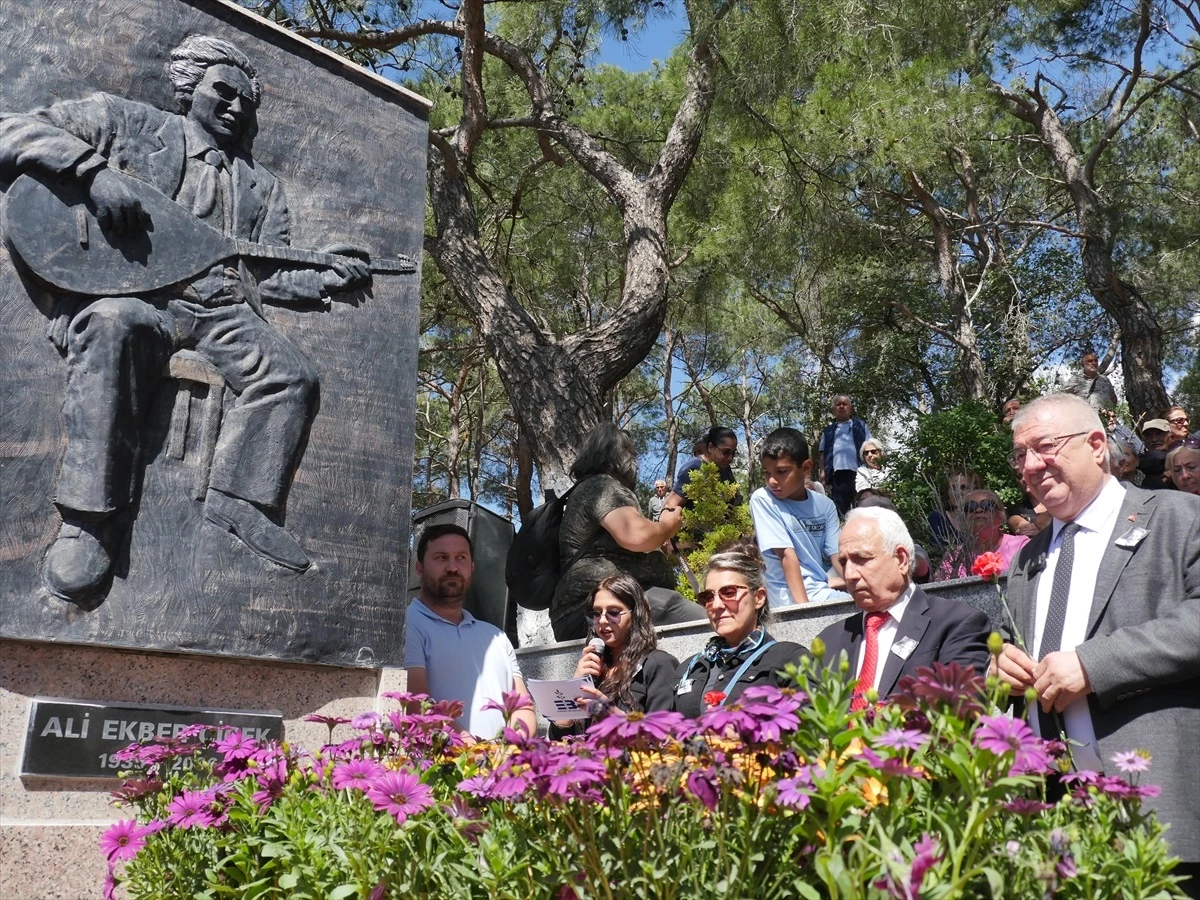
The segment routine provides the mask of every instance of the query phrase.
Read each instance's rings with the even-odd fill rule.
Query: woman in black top
[[[612,706],[624,711],[654,712],[671,709],[678,660],[664,651],[656,649],[656,638],[648,602],[638,581],[630,575],[620,574],[604,579],[593,591],[591,601],[591,633],[605,642],[602,652],[591,646],[585,647],[575,671],[575,677],[591,676],[597,688],[585,691],[587,696],[581,700]],[[572,733],[582,733],[593,719],[576,721],[566,720],[550,724],[550,737],[556,739]]]
[[[678,669],[673,709],[690,717],[696,717],[710,708],[734,701],[748,686],[772,684],[783,688],[791,683],[779,669],[809,652],[802,645],[773,639],[763,626],[769,615],[762,560],[754,541],[738,541],[712,556],[705,571],[704,588],[696,597],[704,604],[714,634],[703,650],[684,662]]]
[[[611,423],[603,423],[592,430],[581,443],[571,474],[576,483],[565,505],[559,533],[562,573],[549,610],[556,641],[576,640],[588,634],[590,599],[597,583],[620,572],[633,575],[645,591],[656,626],[704,619],[701,609],[674,590],[677,575],[660,547],[677,533],[682,523],[680,511],[667,504],[657,522],[644,517],[634,490],[637,480],[637,452],[630,436]]]

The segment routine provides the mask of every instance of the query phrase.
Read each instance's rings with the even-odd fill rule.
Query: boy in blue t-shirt
[[[759,489],[751,496],[750,505],[758,543],[766,566],[766,583],[770,605],[776,607],[815,601],[848,599],[848,595],[830,588],[826,573],[828,565],[836,559],[839,535],[839,518],[834,501],[805,487],[814,462],[810,459],[808,443],[800,432],[791,428],[779,428],[767,436],[759,452],[768,487]]]

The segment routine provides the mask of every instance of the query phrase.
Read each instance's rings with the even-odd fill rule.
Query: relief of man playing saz
[[[331,296],[368,287],[373,273],[414,272],[409,260],[369,260],[365,251],[342,243],[317,253],[289,248],[289,212],[281,182],[250,156],[261,89],[254,65],[238,47],[212,36],[192,35],[172,51],[167,70],[181,114],[103,93],[21,114],[0,114],[0,180],[13,182],[6,192],[7,239],[16,256],[61,298],[50,336],[66,359],[66,390],[63,408],[66,442],[54,496],[63,524],[43,563],[43,581],[53,595],[91,609],[102,600],[137,503],[145,417],[168,360],[176,350],[188,349],[217,370],[229,389],[204,496],[204,517],[276,566],[298,572],[310,567],[308,555],[282,524],[285,498],[315,408],[320,378],[312,363],[263,316],[263,302],[301,306],[328,304]]]

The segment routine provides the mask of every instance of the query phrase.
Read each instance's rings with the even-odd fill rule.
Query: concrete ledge
[[[833,601],[773,610],[769,630],[776,639],[793,641],[808,647],[815,636],[826,627],[852,614],[856,609],[851,601]],[[517,653],[523,673],[527,679],[564,679],[572,677],[584,642],[572,641],[519,649]],[[977,577],[921,586],[930,594],[962,600],[986,612],[994,629],[999,628],[1002,618],[1002,610],[995,586]],[[699,651],[712,634],[707,623],[688,623],[663,627],[658,630],[659,647],[682,660]]]

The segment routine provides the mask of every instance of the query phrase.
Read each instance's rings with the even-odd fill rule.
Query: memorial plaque
[[[48,0],[6,4],[0,38],[0,330],[0,637],[372,667],[401,663],[411,483],[428,103],[223,0]]]
[[[100,778],[116,778],[119,771],[130,767],[111,758],[113,754],[133,743],[147,743],[177,737],[187,726],[198,724],[213,726],[211,737],[221,739],[235,730],[259,742],[283,739],[283,713],[224,710],[193,710],[144,704],[111,704],[35,698],[31,703],[21,771],[22,776]]]

